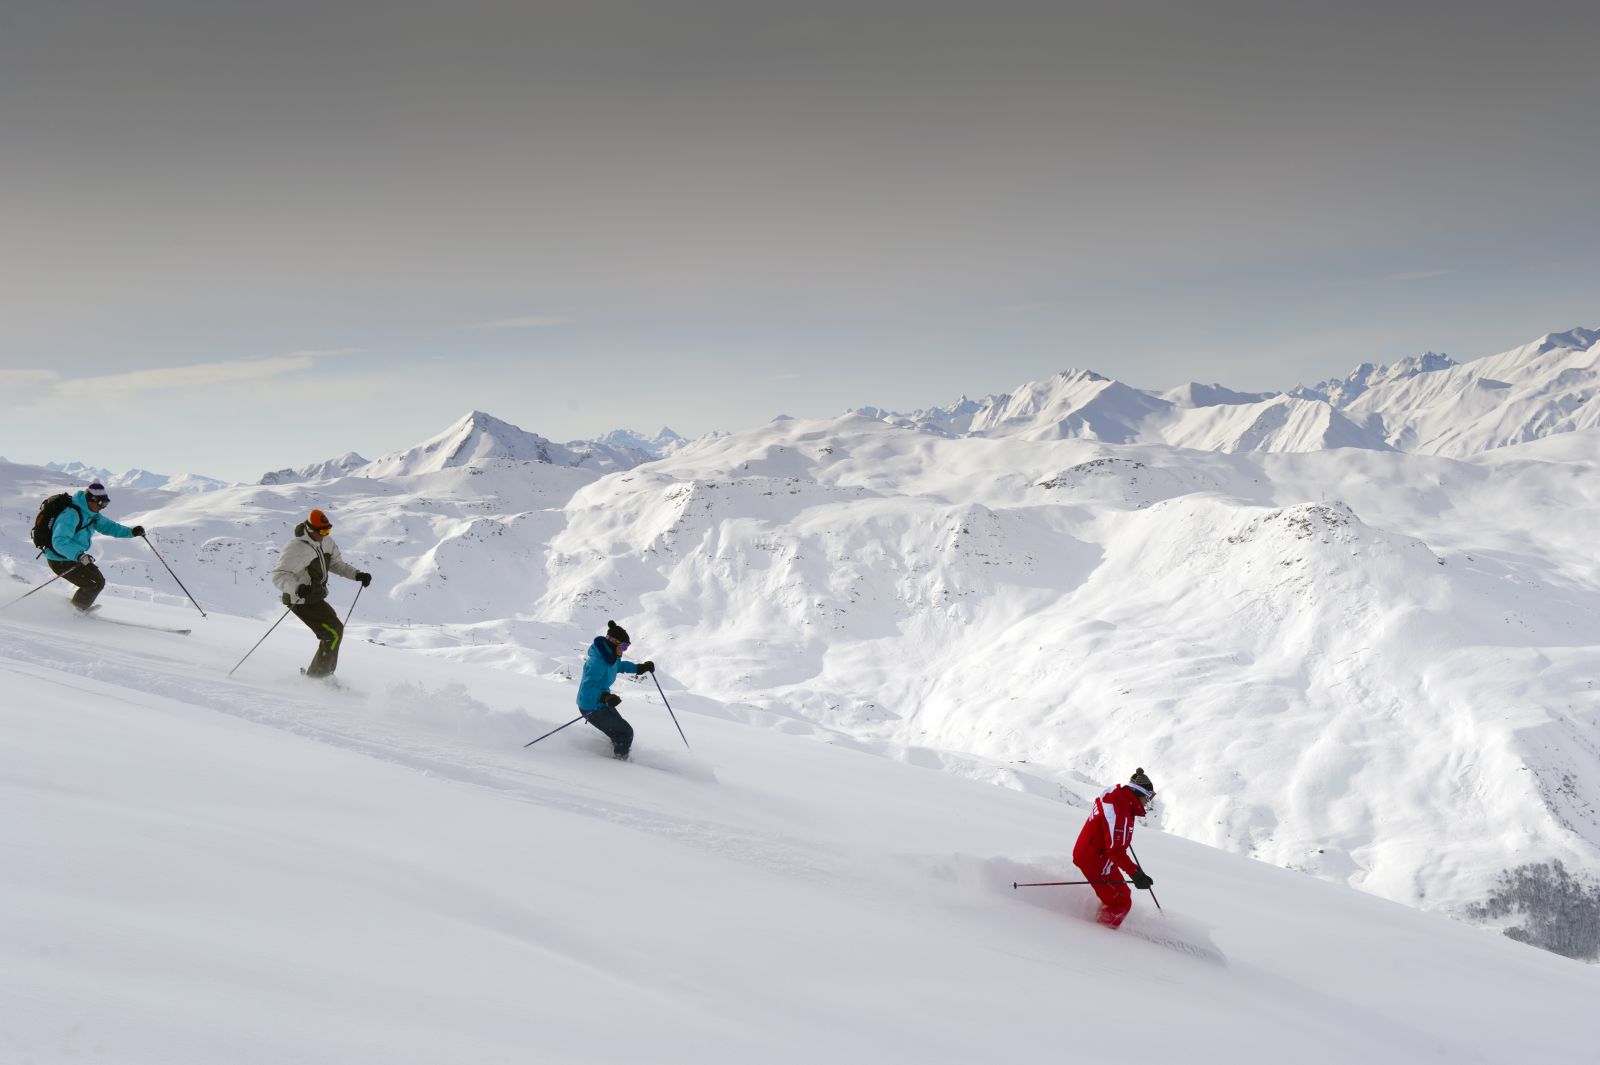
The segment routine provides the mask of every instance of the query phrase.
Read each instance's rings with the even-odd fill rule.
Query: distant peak
[[[1538,350],[1540,353],[1560,349],[1586,350],[1600,340],[1600,331],[1583,327],[1578,327],[1565,332],[1546,334],[1539,342]]]
[[[1381,365],[1364,361],[1342,379],[1331,379],[1312,386],[1298,386],[1287,393],[1297,398],[1322,400],[1338,408],[1346,407],[1369,390],[1378,386],[1455,367],[1459,364],[1446,354],[1429,351],[1419,356],[1408,356],[1391,364]]]
[[[1113,379],[1086,369],[1070,368],[1061,372],[1056,375],[1057,379],[1067,383],[1079,381],[1100,382],[1107,382]]]

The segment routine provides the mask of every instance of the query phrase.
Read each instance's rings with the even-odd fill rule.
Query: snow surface
[[[463,1062],[1047,1062],[1100,1056],[1203,1063],[1276,1058],[1313,1063],[1579,1061],[1600,1040],[1600,972],[1490,933],[1144,828],[1134,838],[1164,910],[1142,893],[1123,932],[1095,927],[1081,887],[1012,889],[1013,881],[1077,879],[1068,857],[1082,809],[873,757],[842,736],[824,742],[743,724],[730,708],[689,693],[669,674],[662,682],[693,749],[686,751],[652,684],[623,681],[624,708],[639,731],[634,765],[608,759],[604,738],[580,723],[529,749],[521,745],[572,716],[574,685],[370,644],[380,629],[353,623],[341,666],[348,688],[334,691],[295,675],[312,642],[303,628],[274,633],[231,679],[225,672],[265,630],[261,621],[111,596],[107,617],[196,628],[192,638],[104,625],[42,594],[0,614],[0,670],[5,676],[0,802],[0,1059],[25,1064],[99,1059],[128,1065]],[[635,652],[668,658],[671,646],[641,635]]]
[[[923,413],[923,424],[859,412],[700,440],[630,469],[538,459],[541,438],[476,411],[435,439],[383,459],[395,467],[318,483],[237,486],[199,495],[120,489],[110,516],[151,527],[153,543],[208,610],[270,622],[282,612],[266,578],[292,528],[313,505],[329,511],[345,555],[376,576],[358,611],[371,639],[452,661],[570,683],[588,639],[614,616],[649,643],[672,683],[717,702],[728,719],[846,745],[887,758],[1073,805],[1141,763],[1162,787],[1161,827],[1185,838],[1422,908],[1461,917],[1512,867],[1556,860],[1589,879],[1600,876],[1600,698],[1594,680],[1600,595],[1592,532],[1600,523],[1600,430],[1545,420],[1546,437],[1457,457],[1395,452],[1380,434],[1347,448],[1329,430],[1376,432],[1323,404],[1197,386],[1155,397],[1090,374],[1065,374],[1009,396]],[[1464,371],[1517,385],[1488,392],[1511,400],[1593,362],[1597,335],[1574,330],[1477,363],[1385,375],[1367,391],[1437,389],[1462,426],[1526,420],[1443,387]],[[75,481],[41,468],[0,464],[0,566],[17,593],[48,576],[25,539],[37,501]],[[184,607],[182,593],[144,544],[101,539],[96,546],[115,598]],[[1187,447],[1147,439],[1150,410],[1192,433]],[[955,428],[983,416],[982,436]]]

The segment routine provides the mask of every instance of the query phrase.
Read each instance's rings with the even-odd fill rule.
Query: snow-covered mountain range
[[[257,482],[263,485],[270,485],[329,480],[351,474],[369,461],[356,452],[350,451],[338,457],[299,468],[286,468],[266,473]]]
[[[119,488],[156,489],[186,493],[211,491],[228,486],[230,482],[197,474],[187,473],[170,476],[136,468],[117,473],[105,468],[91,467],[79,462],[47,463],[45,468],[80,482],[101,481],[108,489]]]
[[[575,440],[561,445],[475,410],[435,437],[409,449],[368,460],[355,451],[302,467],[287,467],[263,473],[257,484],[270,485],[326,481],[345,476],[380,477],[400,472],[415,473],[493,459],[550,463],[608,470],[623,469],[670,454],[690,442],[665,426],[653,438],[627,430],[615,430],[595,440]],[[44,464],[45,468],[85,482],[99,480],[110,488],[157,489],[178,492],[205,492],[231,486],[231,482],[195,474],[163,475],[136,468],[120,473],[78,462]]]
[[[1385,367],[1364,363],[1347,377],[1277,393],[1242,393],[1219,386],[1192,383],[1161,393],[1136,389],[1088,371],[1071,370],[1004,394],[906,414],[861,407],[854,411],[899,427],[955,436],[1026,436],[1036,439],[1089,439],[1109,443],[1165,443],[1196,450],[1290,452],[1352,447],[1461,457],[1558,433],[1600,426],[1600,388],[1596,388],[1596,346],[1600,331],[1582,328],[1547,336],[1502,354],[1464,364],[1432,352]]]
[[[1600,877],[1600,695],[1594,688],[1600,590],[1591,532],[1600,522],[1600,333],[1577,330],[1460,366],[1429,358],[1323,394],[1259,395],[1194,384],[1157,394],[1076,370],[997,396],[906,416],[865,409],[825,420],[788,420],[675,448],[659,460],[631,447],[577,451],[475,411],[436,437],[326,480],[229,487],[193,496],[135,489],[119,493],[113,517],[149,525],[164,555],[207,609],[270,620],[282,611],[265,579],[288,532],[312,505],[330,512],[342,550],[376,575],[356,618],[363,639],[570,681],[588,637],[616,616],[674,684],[716,700],[734,717],[1078,804],[1127,762],[1145,765],[1161,780],[1165,831],[1421,907],[1467,916],[1508,872],[1560,863],[1586,878]],[[39,498],[71,478],[35,468],[1,465],[0,561],[21,587],[40,578],[24,531]],[[148,554],[112,541],[102,559],[117,593],[177,603],[172,582]]]

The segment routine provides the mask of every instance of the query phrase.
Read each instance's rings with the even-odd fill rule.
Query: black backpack
[[[34,521],[32,532],[32,542],[42,553],[51,547],[54,524],[61,513],[71,505],[71,495],[64,493],[49,496],[41,505]]]

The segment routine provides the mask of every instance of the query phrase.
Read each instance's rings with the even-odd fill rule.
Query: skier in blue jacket
[[[618,673],[651,673],[656,669],[652,660],[639,663],[624,661],[621,656],[631,644],[627,632],[609,619],[606,635],[596,637],[588,650],[577,696],[577,705],[587,721],[612,740],[614,757],[623,760],[628,759],[634,730],[615,708],[622,700],[609,690]]]
[[[96,481],[74,495],[53,523],[49,546],[45,550],[45,559],[51,570],[78,588],[71,601],[81,611],[88,611],[106,584],[105,578],[88,552],[94,532],[118,538],[144,537],[144,526],[126,527],[104,516],[102,512],[111,499],[101,482]]]

